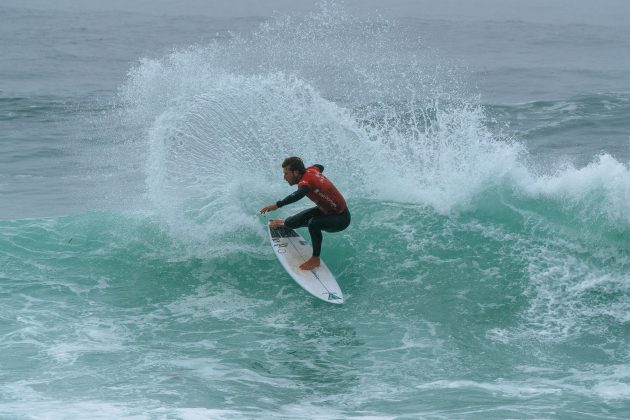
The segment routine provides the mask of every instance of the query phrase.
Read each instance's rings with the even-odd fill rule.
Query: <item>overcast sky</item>
[[[582,23],[604,25],[630,25],[630,0],[376,0],[345,0],[336,2],[345,5],[346,9],[354,15],[362,16],[379,14],[385,17],[411,17],[424,19],[469,20],[487,20],[494,21],[517,20],[547,23]],[[2,0],[2,5],[14,7],[23,7],[50,10],[105,11],[137,12],[151,14],[184,15],[198,15],[224,17],[270,16],[275,12],[282,14],[300,15],[317,9],[319,1],[315,0],[106,0]]]

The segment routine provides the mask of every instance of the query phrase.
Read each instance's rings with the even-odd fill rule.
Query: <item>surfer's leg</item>
[[[284,225],[293,229],[300,227],[304,227],[309,226],[309,232],[311,235],[311,241],[313,245],[313,250],[318,249],[317,254],[314,252],[311,258],[300,265],[300,268],[304,270],[312,270],[320,265],[319,251],[321,248],[321,231],[317,232],[312,231],[310,227],[310,222],[316,217],[324,214],[316,207],[313,208],[308,209],[286,219]]]
[[[309,232],[310,233],[313,250],[313,257],[319,257],[321,252],[321,246],[323,239],[322,230],[318,226],[318,224],[312,222],[317,218],[312,218],[308,226]]]
[[[317,227],[317,223],[313,224],[313,220],[314,220],[324,215],[319,208],[315,207],[314,208],[308,209],[286,219],[285,219],[284,225],[293,229],[301,227],[306,227],[308,226],[313,248],[313,256],[318,257],[321,246],[321,242],[322,238],[321,229]],[[313,228],[310,226],[313,225]]]
[[[343,213],[336,215],[328,215],[322,222],[322,230],[332,233],[342,231],[346,229],[350,224],[351,220],[351,216],[349,211],[347,208]]]
[[[346,209],[343,213],[336,215],[326,215],[322,213],[311,218],[308,224],[309,232],[311,236],[313,249],[313,256],[319,257],[321,250],[321,246],[323,239],[322,231],[331,232],[338,232],[344,230],[349,226],[351,219],[350,212]]]
[[[322,214],[320,210],[316,207],[314,207],[303,211],[292,216],[291,216],[284,220],[284,225],[289,228],[294,229],[301,227],[305,227],[309,225],[309,220],[315,216]]]

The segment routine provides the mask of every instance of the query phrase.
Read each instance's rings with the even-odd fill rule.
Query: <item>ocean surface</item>
[[[630,29],[627,18],[610,21],[496,18],[423,17],[422,10],[393,18],[325,1],[312,11],[212,17],[212,13],[58,9],[11,2],[0,4],[0,419],[342,419],[627,419],[630,415]],[[292,154],[325,166],[325,172],[345,195],[354,219],[347,231],[325,236],[322,256],[338,278],[346,303],[332,306],[308,295],[288,277],[272,253],[258,209],[294,191],[282,178],[281,161]],[[284,218],[310,205],[304,199],[273,214]]]

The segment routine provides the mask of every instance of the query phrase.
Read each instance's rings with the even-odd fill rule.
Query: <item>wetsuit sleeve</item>
[[[299,200],[308,194],[309,190],[310,189],[306,186],[301,186],[303,187],[300,187],[294,192],[286,197],[282,200],[276,202],[277,207],[282,207],[289,204],[293,203]]]
[[[318,168],[320,173],[323,173],[324,169],[324,166],[320,164],[314,164],[316,165],[312,165],[317,168]]]

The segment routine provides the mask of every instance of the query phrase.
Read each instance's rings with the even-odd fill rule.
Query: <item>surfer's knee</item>
[[[324,230],[326,223],[327,225],[326,220],[327,216],[325,215],[320,215],[312,217],[308,220],[308,227],[311,228],[320,230]]]
[[[292,229],[299,227],[298,223],[296,223],[296,219],[294,216],[290,216],[284,220],[284,225],[289,228]]]

